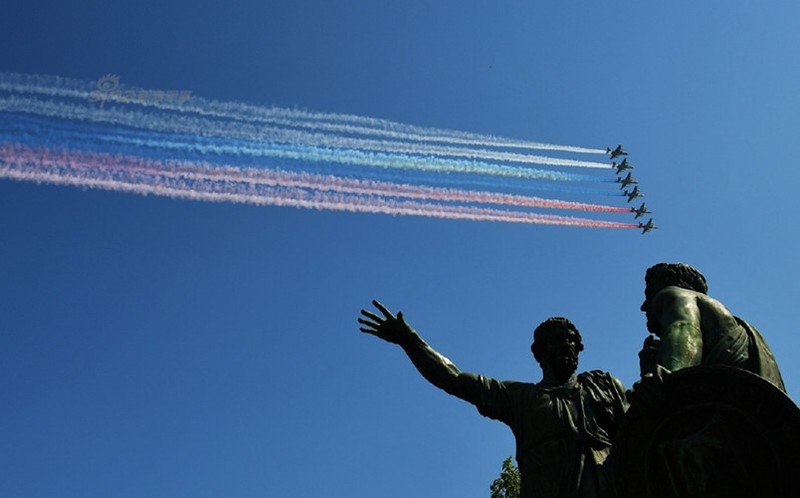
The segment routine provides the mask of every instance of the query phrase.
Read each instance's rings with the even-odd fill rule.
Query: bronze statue
[[[360,330],[402,347],[420,373],[433,385],[476,406],[482,415],[501,421],[512,429],[516,440],[516,457],[521,474],[521,498],[584,498],[607,496],[610,485],[606,462],[610,452],[611,440],[627,407],[624,388],[620,381],[606,372],[592,371],[576,374],[579,352],[583,350],[580,333],[572,322],[564,318],[550,318],[535,328],[531,350],[543,373],[542,381],[538,383],[503,381],[461,371],[449,360],[429,346],[405,321],[401,312],[395,316],[378,301],[372,302],[383,316],[364,310],[358,321],[363,325]]]
[[[631,406],[619,428],[614,444],[615,488],[620,498],[714,497],[749,498],[756,496],[787,498],[800,496],[800,479],[794,470],[800,463],[800,411],[786,394],[780,372],[771,351],[757,329],[729,312],[722,303],[708,296],[707,281],[697,269],[684,264],[661,263],[647,269],[645,295],[641,309],[647,316],[647,328],[650,333],[639,356],[642,378],[628,395]]]
[[[707,295],[708,288],[705,277],[693,267],[683,264],[660,263],[648,269],[646,275],[645,299],[640,309],[646,314],[648,331],[656,336],[648,338],[640,356],[643,376],[660,376],[664,373],[699,365],[723,365],[741,368],[753,372],[771,382],[785,392],[783,381],[772,352],[757,329],[743,320],[731,314],[723,304]]]

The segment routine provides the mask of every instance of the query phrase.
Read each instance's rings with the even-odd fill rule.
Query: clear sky
[[[0,180],[0,490],[8,497],[484,497],[514,445],[510,430],[424,382],[399,348],[358,332],[357,313],[375,297],[404,315],[425,339],[465,370],[503,379],[539,381],[540,373],[528,350],[533,327],[550,315],[568,315],[581,329],[586,346],[580,369],[606,368],[630,386],[638,375],[636,355],[646,334],[641,305],[644,269],[660,261],[684,261],[701,269],[709,280],[711,294],[761,330],[777,355],[791,397],[799,398],[798,336],[791,322],[800,270],[796,226],[800,122],[798,2],[538,2],[534,1],[246,2],[227,5],[203,1],[31,2],[5,0],[0,17],[0,71],[60,75],[91,81],[112,72],[128,84],[155,89],[181,89],[206,98],[378,117],[411,124],[589,147],[625,144],[659,229],[643,237],[636,231],[503,224],[194,202]]]

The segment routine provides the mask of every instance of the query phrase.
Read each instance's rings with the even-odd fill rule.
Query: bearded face
[[[657,319],[655,318],[654,314],[650,312],[646,312],[646,327],[649,333],[657,335],[655,336],[660,336],[661,326]]]
[[[548,339],[543,354],[542,361],[542,365],[549,368],[560,378],[567,378],[573,374],[576,370],[578,365],[578,356],[580,348],[580,337],[574,332],[570,330],[564,329],[552,333]]]

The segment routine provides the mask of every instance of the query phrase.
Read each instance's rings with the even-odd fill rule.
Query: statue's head
[[[651,287],[657,292],[667,286],[676,286],[706,294],[708,290],[706,279],[698,270],[691,266],[681,263],[659,263],[649,268],[646,273],[645,280],[647,287]]]
[[[645,299],[641,306],[640,310],[646,313],[648,330],[658,335],[660,327],[655,317],[650,310],[650,304],[653,297],[666,287],[671,286],[679,287],[704,294],[709,291],[705,277],[694,267],[681,263],[660,263],[648,268],[645,277]]]
[[[557,377],[565,379],[574,373],[578,365],[578,354],[584,349],[580,333],[575,325],[568,318],[558,317],[550,317],[534,329],[534,340],[530,347],[534,357],[543,369],[552,371]]]

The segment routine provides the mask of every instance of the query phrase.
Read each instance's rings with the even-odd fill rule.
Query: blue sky
[[[0,71],[62,75],[90,81],[112,72],[125,83],[147,88],[180,89],[201,97],[378,117],[411,124],[589,147],[625,143],[659,229],[643,238],[637,231],[513,225],[193,202],[0,180],[0,463],[4,496],[157,497],[483,497],[513,448],[511,431],[425,383],[399,349],[358,332],[357,312],[374,298],[403,313],[420,334],[463,369],[499,378],[537,381],[541,375],[528,350],[533,327],[548,316],[567,315],[581,328],[586,346],[580,368],[610,370],[629,386],[637,379],[637,353],[646,334],[641,305],[644,269],[659,261],[685,261],[704,271],[712,294],[761,330],[773,348],[792,398],[798,397],[797,336],[791,322],[800,270],[796,226],[800,111],[797,2],[673,2],[669,4],[505,1],[489,2],[247,2],[226,6],[205,2],[6,2],[0,20]]]

